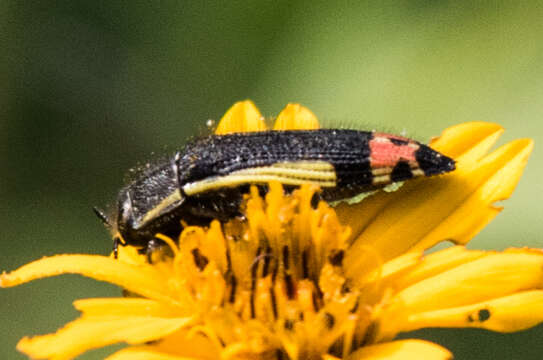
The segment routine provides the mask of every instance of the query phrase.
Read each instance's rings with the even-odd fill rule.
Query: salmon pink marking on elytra
[[[378,133],[374,133],[374,138],[369,141],[370,153],[370,162],[371,168],[377,168],[388,167],[393,168],[399,161],[416,162],[415,151],[420,147],[415,143],[408,139],[397,136],[392,136],[388,134]],[[394,140],[398,140],[395,143]]]

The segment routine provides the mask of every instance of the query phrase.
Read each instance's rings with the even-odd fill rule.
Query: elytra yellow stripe
[[[247,183],[266,183],[272,181],[278,181],[284,184],[297,186],[306,183],[311,183],[316,184],[322,187],[332,187],[336,186],[336,175],[332,165],[325,162],[305,162],[279,163],[268,166],[245,169],[233,172],[227,175],[209,178],[184,185],[183,190],[188,196],[224,187],[232,187]],[[296,165],[302,165],[297,168]]]
[[[288,178],[296,178],[316,180],[325,180],[336,181],[336,176],[335,171],[333,169],[328,169],[323,171],[319,170],[306,169],[302,168],[282,167],[278,165],[273,165],[275,166],[260,167],[245,169],[234,172],[231,174],[240,175],[273,175]]]
[[[375,168],[371,170],[372,174],[376,177],[380,177],[381,175],[385,175],[389,174],[393,171],[393,167],[387,166],[385,167]],[[424,175],[424,172],[420,171],[418,171],[418,163],[415,161],[409,161],[408,163],[414,175],[415,176]]]
[[[271,165],[271,167],[286,168],[291,168],[308,170],[319,171],[334,171],[333,165],[327,162],[323,161],[297,161],[293,162],[282,162]]]
[[[186,184],[183,188],[184,192],[189,196],[223,187],[234,187],[238,185],[249,183],[267,183],[271,181],[278,181],[286,185],[292,185],[297,186],[306,183],[312,183],[324,187],[332,187],[336,186],[336,182],[332,181],[314,180],[310,179],[282,177],[277,175],[239,175],[231,174],[226,176],[212,178],[192,183]]]
[[[163,211],[174,203],[182,200],[182,196],[179,189],[177,189],[165,198],[156,206],[151,210],[147,212],[142,220],[135,228],[139,228],[149,221],[161,215]]]
[[[372,183],[375,184],[391,183],[391,179],[390,175],[382,175],[380,176],[374,177]]]

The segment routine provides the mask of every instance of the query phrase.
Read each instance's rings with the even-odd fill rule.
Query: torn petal
[[[475,190],[443,221],[416,244],[412,249],[427,249],[443,239],[449,239],[457,244],[466,244],[496,216],[503,209],[494,205],[495,202],[509,198],[519,181],[529,156],[533,149],[533,141],[529,139],[519,139],[505,145],[486,157],[478,164],[476,169],[465,175],[466,185]],[[481,176],[489,176],[477,187],[476,183]]]
[[[307,108],[299,104],[289,104],[281,111],[276,120],[273,129],[276,130],[306,130],[319,129],[320,127],[317,117]]]
[[[450,174],[438,177],[413,180],[394,193],[379,193],[363,202],[361,206],[354,207],[350,217],[354,219],[363,218],[368,215],[373,217],[362,226],[355,229],[360,234],[353,244],[349,256],[356,260],[359,247],[369,246],[375,248],[386,261],[407,251],[424,250],[441,241],[449,240],[462,244],[467,242],[500,211],[491,205],[496,201],[507,198],[515,187],[533,147],[532,140],[517,140],[503,146],[481,160],[477,160],[495,141],[496,133],[481,132],[486,138],[479,139],[475,147],[465,152],[457,160],[457,170]],[[343,217],[348,213],[343,210]]]
[[[503,132],[503,128],[496,124],[480,122],[471,122],[450,127],[443,131],[440,137],[434,139],[431,143],[431,147],[455,159],[461,156],[465,158],[471,159],[472,162],[480,159],[492,146]],[[361,233],[376,217],[383,208],[390,202],[396,201],[405,190],[400,188],[397,192],[380,192],[356,204],[349,205],[345,203],[340,204],[335,208],[343,224],[351,226],[353,233],[353,238],[358,237]]]
[[[251,100],[246,100],[235,103],[224,115],[221,119],[215,131],[215,134],[220,135],[242,132],[265,131],[266,129],[266,125],[263,118],[258,109]]]

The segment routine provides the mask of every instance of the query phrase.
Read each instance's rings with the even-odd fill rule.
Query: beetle
[[[328,201],[347,199],[361,193],[382,188],[389,184],[417,177],[443,174],[455,170],[455,161],[423,144],[404,137],[377,132],[340,129],[318,129],[314,130],[278,130],[212,135],[191,142],[171,157],[151,165],[137,178],[119,192],[114,225],[98,209],[94,210],[100,218],[114,228],[114,254],[116,258],[119,245],[129,245],[138,247],[142,253],[150,254],[160,242],[154,235],[160,233],[173,236],[181,231],[180,220],[188,224],[204,225],[215,219],[226,221],[240,214],[239,209],[244,194],[248,192],[250,185],[256,185],[264,192],[269,181],[278,181],[288,190],[307,182],[321,186],[321,199]]]

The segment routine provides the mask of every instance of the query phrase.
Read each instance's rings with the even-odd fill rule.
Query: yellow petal
[[[173,302],[171,294],[164,280],[163,275],[148,264],[136,265],[128,264],[108,257],[93,255],[59,255],[51,257],[46,257],[25,265],[14,271],[0,275],[0,287],[11,287],[37,279],[69,273],[83,275],[97,280],[110,282],[145,297]]]
[[[415,314],[409,316],[406,326],[402,331],[408,331],[428,327],[474,327],[503,332],[513,332],[527,329],[543,322],[543,291],[539,290],[533,290],[519,293],[471,305]]]
[[[404,277],[406,272],[408,272],[419,263],[422,253],[416,252],[410,252],[395,258],[381,265],[373,259],[360,259],[361,267],[350,267],[347,272],[347,274],[359,287],[363,287],[367,283],[373,282],[374,280],[378,280],[381,287],[396,287],[397,279]]]
[[[543,252],[526,250],[522,252],[517,250],[500,253],[489,253],[485,256],[470,262],[465,263],[437,275],[418,282],[399,292],[392,301],[396,303],[410,313],[441,309],[471,304],[490,299],[511,294],[519,291],[539,288],[543,288]]]
[[[166,337],[152,346],[152,350],[167,354],[175,354],[181,357],[195,358],[200,360],[205,359],[214,360],[220,358],[220,352],[223,348],[222,339],[218,339],[216,333],[211,329],[205,326],[199,326],[197,325],[190,328],[183,329]]]
[[[480,163],[480,167],[474,171],[466,172],[465,178],[467,185],[474,190],[452,213],[415,245],[412,249],[427,249],[443,239],[450,239],[459,244],[466,244],[496,216],[503,209],[492,204],[496,202],[509,198],[519,181],[529,156],[533,149],[533,141],[528,139],[521,139],[509,143],[489,155]],[[477,177],[490,174],[477,189]]]
[[[409,330],[413,328],[412,321],[417,314],[434,312],[486,302],[520,292],[543,288],[543,252],[539,250],[521,249],[511,249],[502,253],[488,252],[474,259],[464,258],[468,260],[456,266],[430,277],[419,276],[421,280],[395,294],[375,317],[379,325],[376,339],[381,340],[391,339],[400,332]],[[399,283],[403,284],[400,278]]]
[[[491,147],[503,132],[503,128],[495,124],[479,122],[471,122],[454,126],[445,130],[442,135],[431,142],[431,146],[435,149],[451,157],[456,159],[462,156],[470,158],[472,162],[480,159]],[[340,203],[336,208],[338,215],[344,224],[351,226],[354,237],[358,237],[360,234],[389,202],[394,201],[405,190],[402,188],[397,191],[389,193],[387,192],[381,192],[365,199],[361,202],[357,204],[352,204]]]
[[[215,131],[215,134],[222,135],[232,133],[243,132],[262,131],[266,130],[266,125],[257,107],[250,100],[246,100],[235,103],[224,115],[220,121]]]
[[[468,250],[463,246],[454,246],[432,253],[426,256],[414,267],[407,272],[402,274],[394,279],[394,287],[397,289],[402,289],[430,277],[434,276],[447,270],[465,263],[472,261],[485,255],[487,252],[475,250]]]
[[[508,197],[516,185],[533,146],[533,142],[527,139],[514,141],[500,148],[482,159],[478,160],[495,141],[501,130],[493,126],[487,126],[493,131],[482,131],[481,126],[477,123],[475,127],[477,131],[467,131],[472,128],[468,125],[463,127],[464,133],[454,131],[461,146],[466,146],[463,136],[476,136],[478,141],[473,140],[468,144],[477,143],[474,147],[462,153],[457,160],[457,170],[445,176],[414,180],[407,183],[399,190],[393,193],[381,193],[369,198],[360,205],[352,208],[350,213],[346,208],[340,213],[350,226],[354,221],[370,216],[361,226],[355,227],[354,231],[361,233],[353,244],[346,259],[347,267],[350,262],[356,262],[365,247],[373,247],[385,261],[401,254],[409,250],[418,251],[428,248],[443,240],[449,240],[462,244],[467,242],[487,223],[498,213],[499,209],[492,206],[494,202]],[[445,131],[446,136],[451,142],[455,140]]]
[[[139,347],[131,347],[118,351],[105,359],[106,360],[200,360],[200,358],[179,356],[172,355],[155,351],[152,347],[146,346]]]
[[[118,253],[118,259],[122,262],[135,265],[144,264],[148,264],[148,259],[147,255],[139,253],[137,248],[132,246],[121,246],[117,249]],[[114,258],[114,254],[113,251],[110,255],[110,257]]]
[[[456,159],[468,153],[473,157],[473,162],[484,156],[504,131],[500,125],[491,123],[481,122],[467,122],[450,127],[444,130],[441,135],[430,142],[431,147],[455,159]]]
[[[281,112],[278,116],[275,122],[273,130],[302,130],[319,129],[320,127],[318,120],[314,114],[307,108],[299,104],[288,104]]]
[[[176,317],[188,315],[183,312],[183,308],[171,305],[154,300],[141,298],[94,298],[90,299],[82,299],[74,301],[74,307],[86,316],[141,316],[164,317]]]
[[[97,348],[120,342],[126,342],[130,344],[139,344],[159,339],[180,329],[189,324],[192,319],[184,317],[180,318],[163,318],[144,316],[93,316],[91,317],[82,317],[68,324],[54,334],[21,339],[17,346],[18,350],[35,359],[49,358],[57,360],[72,358],[90,349]]]
[[[363,347],[350,355],[347,359],[350,360],[371,360],[375,359],[394,360],[418,360],[422,359],[427,360],[444,360],[453,358],[452,354],[444,348],[436,344],[427,341],[412,339],[389,342]]]
[[[410,269],[419,262],[421,257],[422,257],[422,253],[414,252],[410,252],[389,261],[383,265],[382,274],[382,279],[395,282],[395,278],[399,276]]]
[[[389,203],[393,201],[397,194],[385,192],[379,192],[364,199],[361,202],[353,204],[348,204],[344,202],[339,203],[335,208],[335,210],[341,223],[350,227],[352,232],[352,240],[357,239],[360,235]],[[360,258],[360,251],[368,251],[363,249],[363,244],[359,243],[348,252],[356,252],[353,258]],[[395,192],[403,190],[401,189]]]

